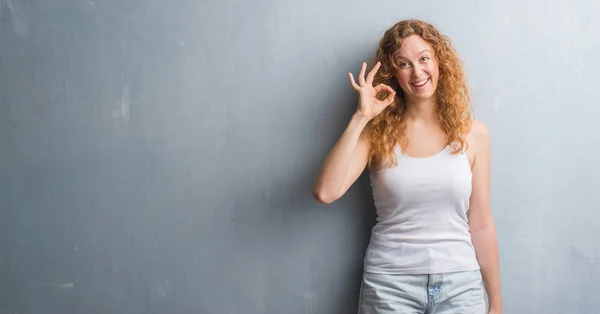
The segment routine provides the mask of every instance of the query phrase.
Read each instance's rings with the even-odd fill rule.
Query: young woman
[[[419,20],[400,21],[386,31],[379,44],[374,68],[367,74],[367,65],[363,62],[357,82],[349,72],[350,83],[359,95],[358,108],[338,141],[324,161],[312,191],[316,199],[327,204],[340,198],[368,166],[377,218],[366,254],[358,313],[400,313],[475,314],[486,313],[485,295],[487,291],[489,314],[502,314],[496,232],[490,209],[490,140],[488,130],[483,123],[472,118],[469,93],[463,69],[449,39],[430,24]]]

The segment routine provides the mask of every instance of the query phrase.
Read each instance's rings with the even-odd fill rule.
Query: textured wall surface
[[[384,30],[400,19],[417,17],[431,22],[452,38],[468,73],[477,117],[491,128],[493,153],[492,204],[498,228],[505,313],[593,313],[597,308],[600,272],[600,208],[598,146],[600,139],[600,63],[596,62],[600,45],[600,2],[590,0],[570,1],[334,1],[47,0],[0,0],[0,313],[74,313],[331,314],[355,312],[363,257],[375,215],[366,175],[341,200],[326,207],[311,198],[311,184],[322,159],[340,135],[357,104],[346,73],[357,73],[361,62],[371,57]]]

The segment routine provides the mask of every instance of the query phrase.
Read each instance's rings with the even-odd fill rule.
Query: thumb
[[[385,105],[389,105],[393,103],[395,99],[396,93],[392,88],[389,88],[388,95],[384,100],[384,102],[387,104]]]

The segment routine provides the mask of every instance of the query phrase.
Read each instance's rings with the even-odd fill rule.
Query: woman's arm
[[[374,87],[372,86],[375,76],[382,63],[378,61],[371,71],[366,76],[367,64],[363,61],[358,78],[358,84],[354,79],[353,73],[348,73],[351,85],[359,96],[359,106],[341,137],[325,159],[313,187],[313,196],[321,202],[328,204],[340,198],[356,180],[365,169],[370,154],[371,144],[364,131],[366,126],[371,119],[379,114],[388,106],[394,102],[395,92],[392,88],[384,84],[380,84]],[[385,100],[379,100],[376,96],[383,91],[389,94]]]
[[[475,159],[472,168],[473,175],[472,179],[473,185],[468,218],[470,231],[477,258],[480,265],[485,287],[488,295],[490,309],[488,313],[502,313],[502,301],[500,287],[499,264],[497,237],[493,218],[490,206],[490,170],[491,166],[490,157],[490,138],[488,129],[482,122],[475,121],[471,135],[474,144],[475,152]]]
[[[369,120],[355,113],[339,140],[329,153],[323,163],[313,187],[313,194],[316,199],[323,203],[328,204],[340,198],[357,179],[364,170],[367,164],[370,150],[370,141],[364,136],[363,131]]]

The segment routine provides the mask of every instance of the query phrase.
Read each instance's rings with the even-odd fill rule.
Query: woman
[[[458,58],[448,38],[430,24],[417,20],[400,21],[385,32],[377,50],[375,67],[365,76],[367,64],[363,62],[357,82],[349,72],[350,83],[360,96],[358,108],[338,141],[324,161],[312,191],[318,201],[328,204],[340,198],[368,166],[373,195],[377,211],[377,223],[373,228],[366,256],[359,305],[359,313],[486,313],[485,292],[488,296],[488,314],[502,313],[496,233],[490,209],[490,142],[488,130],[483,123],[472,118],[467,83]]]

